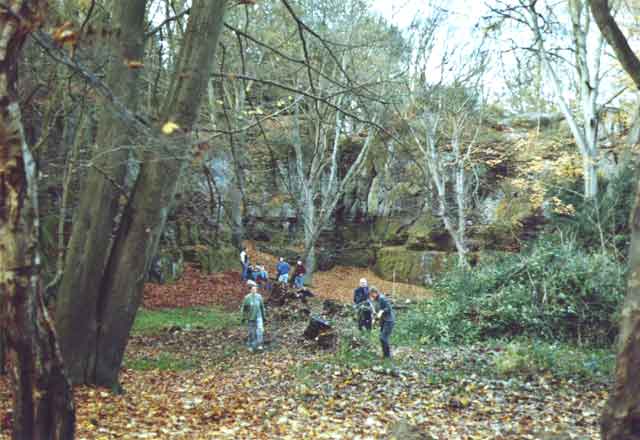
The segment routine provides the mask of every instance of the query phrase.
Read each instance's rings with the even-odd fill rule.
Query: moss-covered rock
[[[376,257],[376,249],[372,246],[366,244],[362,244],[354,247],[345,247],[338,251],[334,257],[333,261],[335,265],[350,266],[366,268],[374,264]]]
[[[408,226],[406,222],[399,219],[388,217],[384,217],[382,218],[376,218],[373,224],[372,233],[373,231],[373,241],[388,246],[401,245],[407,242],[408,237],[407,228]]]
[[[449,269],[457,262],[457,255],[448,252],[430,251],[412,251],[403,246],[381,247],[377,252],[376,257],[376,262],[373,268],[375,273],[379,276],[385,279],[390,280],[394,279],[394,272],[396,281],[417,284],[428,284],[429,280],[435,275],[443,272]]]
[[[454,244],[450,235],[442,226],[439,220],[430,215],[422,215],[407,231],[407,240],[406,245],[408,250],[427,251],[425,250],[451,252],[455,250]]]
[[[194,264],[204,271],[209,273],[220,272],[231,270],[239,270],[240,266],[239,259],[239,253],[235,248],[228,246],[216,246],[194,245],[183,247],[182,250],[184,260]]]

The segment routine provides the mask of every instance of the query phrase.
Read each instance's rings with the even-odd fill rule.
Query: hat
[[[256,282],[252,280],[248,280],[247,283],[247,285],[252,286],[257,286]]]

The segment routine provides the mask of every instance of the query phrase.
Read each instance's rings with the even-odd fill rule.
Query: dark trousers
[[[360,310],[358,314],[358,329],[360,330],[364,330],[371,331],[372,329],[372,315],[370,310],[364,309],[365,310]]]
[[[391,356],[389,341],[390,336],[392,332],[394,325],[394,321],[383,321],[381,326],[380,337],[380,341],[382,346],[383,354],[384,358],[390,358]]]
[[[158,284],[164,284],[164,276],[161,270],[160,270],[156,268],[152,268],[149,272],[149,278],[148,276],[149,281],[154,281]]]

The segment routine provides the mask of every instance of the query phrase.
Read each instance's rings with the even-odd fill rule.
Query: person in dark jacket
[[[149,272],[149,281],[155,280],[156,283],[160,284],[164,284],[164,275],[162,269],[162,262],[159,256],[154,256],[152,260]]]
[[[303,287],[304,285],[304,277],[306,273],[306,269],[301,260],[298,260],[296,266],[294,270],[294,284],[295,288],[299,289]]]
[[[358,325],[358,329],[370,331],[372,328],[372,319],[371,306],[369,302],[369,290],[367,280],[362,278],[359,283],[359,287],[354,290],[354,304],[357,309]]]
[[[381,328],[380,335],[380,340],[383,352],[383,357],[387,359],[391,358],[391,352],[389,343],[389,339],[395,323],[395,315],[390,302],[385,296],[379,293],[378,289],[372,286],[369,292],[369,296],[374,306],[376,313],[376,319],[380,321]]]

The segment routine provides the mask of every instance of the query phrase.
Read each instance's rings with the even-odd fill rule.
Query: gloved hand
[[[385,311],[381,310],[377,312],[377,317],[378,319],[382,318],[384,312]]]

